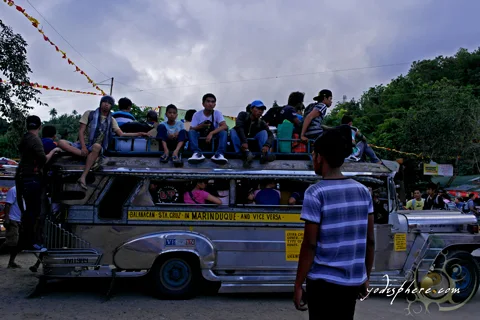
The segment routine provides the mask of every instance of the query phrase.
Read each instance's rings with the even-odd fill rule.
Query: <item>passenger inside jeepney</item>
[[[251,192],[248,196],[248,200],[254,202],[258,205],[280,205],[281,196],[281,192],[276,189],[277,185],[276,181],[271,180],[267,180],[260,184],[260,188]]]
[[[206,191],[208,184],[208,180],[200,179],[202,180],[197,180],[195,185],[193,189],[184,193],[184,203],[189,204],[206,204],[211,203],[219,205],[222,205],[222,200],[212,195]]]

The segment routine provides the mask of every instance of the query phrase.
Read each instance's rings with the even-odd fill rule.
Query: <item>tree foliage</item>
[[[419,157],[412,157],[380,149],[375,150],[384,158],[409,158],[416,160],[415,166],[422,162],[434,161],[438,163],[456,164],[460,174],[472,174],[479,173],[477,159],[480,159],[479,144],[474,141],[480,137],[479,117],[480,105],[480,48],[472,52],[461,48],[454,56],[448,57],[440,56],[433,59],[414,62],[406,75],[400,75],[388,84],[371,87],[358,99],[337,104],[325,120],[326,125],[338,125],[345,114],[353,117],[354,123],[367,137],[371,144],[419,155]],[[455,161],[460,156],[460,162]]]
[[[7,26],[0,19],[0,77],[2,80],[0,83],[0,117],[9,123],[7,131],[0,139],[0,148],[2,151],[2,155],[7,156],[15,155],[18,143],[24,131],[24,124],[26,116],[33,107],[28,105],[32,100],[40,105],[44,105],[37,96],[40,91],[28,85],[30,82],[29,75],[32,71],[27,60],[27,43],[20,34],[15,34],[11,28]]]

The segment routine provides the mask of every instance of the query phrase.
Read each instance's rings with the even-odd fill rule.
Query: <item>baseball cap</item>
[[[323,101],[324,98],[332,96],[332,92],[330,90],[324,89],[319,92],[318,96],[314,97],[313,100],[316,101]]]
[[[250,104],[250,108],[254,108],[255,107],[260,109],[264,109],[265,111],[266,107],[263,102],[259,100],[256,100],[254,101]]]

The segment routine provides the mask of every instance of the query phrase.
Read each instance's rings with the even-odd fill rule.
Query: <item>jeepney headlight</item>
[[[473,234],[475,233],[479,233],[479,225],[477,224],[468,224],[467,228],[468,232]]]
[[[0,224],[0,232],[2,232],[6,231],[6,229],[3,224]]]

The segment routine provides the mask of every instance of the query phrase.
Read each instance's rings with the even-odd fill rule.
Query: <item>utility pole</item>
[[[110,91],[110,96],[112,96],[113,89],[114,77],[111,78]]]

